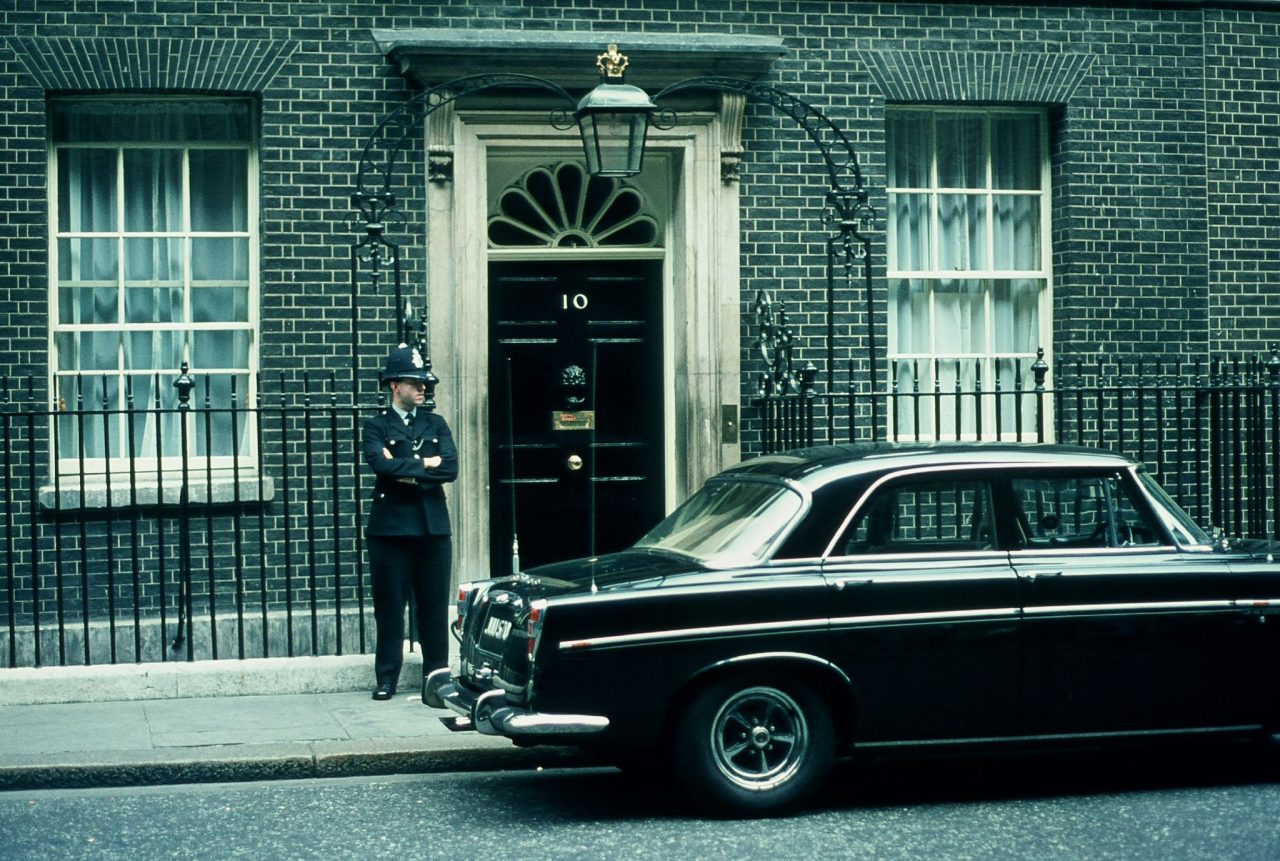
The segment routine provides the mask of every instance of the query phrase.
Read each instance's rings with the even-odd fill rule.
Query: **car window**
[[[899,479],[882,484],[862,506],[836,547],[836,555],[978,551],[995,548],[995,534],[989,483],[983,480],[961,477],[941,477],[932,475]]]
[[[637,542],[634,547],[673,551],[694,556],[712,565],[748,564],[762,559],[782,532],[804,508],[804,498],[798,492],[780,483],[757,481],[736,480],[709,482]]]
[[[776,560],[818,557],[823,554],[844,522],[849,512],[864,493],[868,484],[867,478],[861,475],[836,481],[812,491],[812,507],[802,521],[791,532],[774,556]]]
[[[1013,476],[1011,485],[1016,505],[1016,545],[1022,547],[1069,547],[1092,548],[1160,545],[1162,533],[1135,502],[1131,489],[1118,474]]]
[[[1154,509],[1157,517],[1164,525],[1174,538],[1175,543],[1185,546],[1208,546],[1213,541],[1169,495],[1150,474],[1140,467],[1137,472],[1138,479],[1155,503]]]

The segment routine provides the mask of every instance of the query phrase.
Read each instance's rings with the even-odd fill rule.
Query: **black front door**
[[[510,570],[513,538],[518,536],[520,567],[623,549],[650,528],[663,515],[661,261],[556,262],[491,262],[489,274],[490,358],[490,495],[491,555],[495,575]]]

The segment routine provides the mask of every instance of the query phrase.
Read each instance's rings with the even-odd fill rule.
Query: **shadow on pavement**
[[[858,756],[839,761],[813,803],[798,813],[920,805],[958,804],[1097,795],[1280,782],[1280,752],[1255,741],[1161,743],[1140,747],[949,753]],[[568,770],[551,768],[534,772],[509,772],[487,775],[480,790],[493,795],[494,810],[518,806],[525,822],[548,821],[699,817],[697,810],[658,769],[601,767]]]

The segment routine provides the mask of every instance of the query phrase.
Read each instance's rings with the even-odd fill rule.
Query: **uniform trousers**
[[[451,535],[429,535],[425,536],[367,536],[376,627],[375,672],[377,683],[397,687],[403,660],[405,606],[412,596],[415,606],[418,640],[421,646],[424,674],[448,665],[448,648],[447,609],[451,595]]]

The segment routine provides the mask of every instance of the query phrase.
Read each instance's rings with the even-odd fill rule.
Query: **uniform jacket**
[[[451,532],[443,485],[456,479],[458,471],[458,457],[451,433],[444,419],[421,408],[416,411],[413,426],[406,426],[397,413],[389,408],[363,422],[362,455],[376,477],[366,531],[368,535],[393,536],[446,535]],[[440,466],[428,470],[421,460],[436,455],[442,458]],[[389,459],[384,454],[384,449],[392,455]]]

